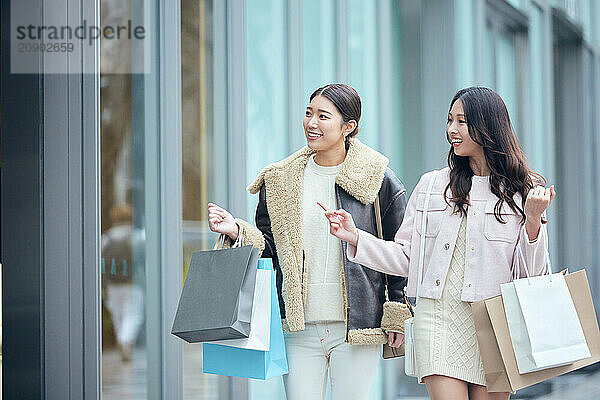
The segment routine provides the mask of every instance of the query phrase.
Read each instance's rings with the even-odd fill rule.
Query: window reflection
[[[134,75],[123,73],[107,73],[117,71],[130,71],[132,67],[132,43],[124,40],[102,40],[100,49],[101,71],[100,75],[101,153],[101,224],[102,330],[102,399],[146,399],[147,395],[146,310],[144,203],[144,158],[143,131],[133,128],[133,118],[143,110],[134,110],[134,102],[143,96],[143,91],[133,85]],[[133,8],[131,0],[100,0],[102,25],[125,25],[134,16],[142,16],[143,10],[138,4]],[[118,69],[114,63],[119,63]]]
[[[213,1],[207,0],[181,0],[182,102],[182,194],[183,240],[183,275],[185,279],[193,252],[212,248],[217,236],[208,230],[207,215],[207,203],[211,201],[223,204],[226,199],[221,193],[226,193],[227,179],[227,172],[216,167],[223,164],[219,159],[228,150],[220,144],[225,142],[226,132],[215,132],[213,120],[214,106],[214,68],[225,68],[225,65],[214,66],[214,46]],[[202,374],[202,348],[200,344],[183,344],[183,397],[203,400],[220,398],[219,376]],[[226,118],[225,110],[218,112],[218,118]]]

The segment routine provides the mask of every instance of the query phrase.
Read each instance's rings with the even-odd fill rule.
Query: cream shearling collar
[[[351,138],[349,148],[343,166],[336,178],[336,183],[351,195],[364,204],[373,203],[378,193],[382,183],[385,171],[389,161],[386,157],[362,143],[357,138]],[[290,165],[298,163],[305,165],[309,157],[315,152],[306,146],[285,159],[275,163],[271,164],[263,169],[252,184],[247,188],[250,193],[256,194],[265,181],[265,176],[274,171],[287,169]]]

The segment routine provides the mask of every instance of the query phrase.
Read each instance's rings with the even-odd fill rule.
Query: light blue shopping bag
[[[209,343],[203,343],[203,372],[213,374],[241,377],[265,380],[288,373],[288,368],[284,340],[274,273],[272,273],[271,286],[271,314],[269,351],[264,351],[245,349]],[[258,260],[258,269],[272,270],[272,259],[264,258]]]

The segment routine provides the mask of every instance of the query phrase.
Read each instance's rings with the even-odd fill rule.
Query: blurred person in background
[[[102,236],[102,255],[105,267],[104,294],[104,303],[111,316],[122,361],[131,361],[134,345],[144,321],[144,293],[143,286],[135,283],[133,277],[132,248],[133,231],[132,226],[132,210],[129,204],[113,206],[110,213],[111,226]]]

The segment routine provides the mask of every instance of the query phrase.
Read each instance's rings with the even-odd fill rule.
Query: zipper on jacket
[[[305,263],[305,252],[306,251],[302,250],[302,260],[301,277],[301,281],[302,285],[304,283],[304,279]]]
[[[302,257],[301,278],[301,288],[303,304],[305,306],[306,302],[307,291],[305,287],[305,252],[303,248],[302,253]]]
[[[343,295],[345,298],[346,305],[345,314],[345,327],[346,333],[345,338],[345,342],[349,344],[349,315],[350,311],[349,302],[348,285],[346,273],[346,267],[347,257],[345,247],[342,241],[342,273],[344,278],[342,283],[343,285]],[[341,198],[339,194],[338,186],[336,183],[335,188],[336,200],[336,204],[338,208],[343,208]]]
[[[348,326],[349,316],[350,306],[346,307],[346,319],[345,317],[346,333],[345,342],[348,343],[349,339],[349,331]]]

